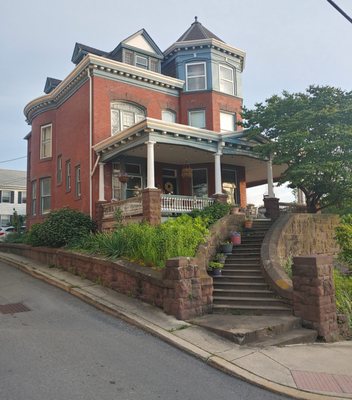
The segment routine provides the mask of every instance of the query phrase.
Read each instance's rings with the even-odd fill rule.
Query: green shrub
[[[206,235],[209,233],[205,222],[200,218],[192,218],[187,215],[184,215],[177,218],[171,218],[161,225],[155,226],[146,223],[136,224],[136,223],[121,227],[112,233],[100,233],[86,237],[82,241],[80,245],[82,249],[91,253],[99,254],[109,258],[125,257],[133,261],[139,262],[145,265],[155,267],[164,267],[165,261],[169,258],[181,256],[193,257],[195,254],[200,243],[204,242]]]
[[[341,250],[339,256],[340,260],[347,263],[350,268],[352,268],[352,214],[348,214],[341,218],[341,222],[335,231],[337,241],[339,245]]]
[[[60,247],[68,245],[73,245],[81,240],[91,232],[95,230],[95,225],[89,216],[78,211],[67,208],[63,208],[49,213],[46,219],[43,223],[33,225],[30,230],[27,239],[27,243],[33,246],[37,246]]]
[[[194,210],[188,215],[194,218],[199,217],[206,221],[208,227],[215,223],[218,220],[224,216],[228,214],[231,208],[231,205],[224,203],[214,202],[213,204],[207,207],[206,207],[202,210]]]
[[[352,277],[343,275],[337,270],[334,270],[334,279],[336,298],[336,305],[338,312],[340,312],[347,315],[349,322],[350,327],[352,328]]]

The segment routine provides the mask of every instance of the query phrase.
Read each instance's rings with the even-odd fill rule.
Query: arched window
[[[111,134],[114,135],[123,130],[145,119],[146,115],[145,110],[141,107],[137,106],[133,103],[121,102],[112,102],[111,105]]]
[[[162,120],[168,122],[176,122],[176,113],[174,111],[166,109],[167,110],[162,110]]]

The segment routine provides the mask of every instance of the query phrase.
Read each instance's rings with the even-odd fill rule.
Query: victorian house
[[[245,52],[226,43],[207,29],[196,18],[188,30],[163,52],[144,29],[125,39],[109,52],[76,43],[71,60],[76,66],[64,80],[47,78],[44,95],[31,101],[24,109],[26,118],[33,130],[25,137],[28,141],[28,194],[27,211],[29,224],[40,221],[50,210],[68,206],[82,211],[100,220],[109,218],[118,206],[126,216],[157,221],[165,214],[186,212],[210,204],[217,197],[242,206],[246,206],[246,187],[264,183],[281,173],[279,166],[273,173],[270,162],[259,159],[253,149],[257,142],[248,139],[238,125],[242,104],[242,75],[245,64]]]

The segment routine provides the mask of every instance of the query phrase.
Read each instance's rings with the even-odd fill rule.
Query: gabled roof
[[[197,17],[195,17],[195,20],[188,29],[176,42],[192,41],[195,40],[209,39],[213,38],[223,42],[221,39],[206,28],[199,22],[198,21]]]
[[[47,77],[44,89],[44,91],[47,95],[49,93],[62,82],[61,80],[53,78]]]
[[[26,187],[26,171],[10,170],[4,169],[0,169],[0,190],[9,189],[14,189],[16,188],[21,189],[25,189]]]
[[[120,43],[113,51],[109,53],[109,56],[113,57],[122,47],[136,49],[141,51],[141,52],[150,54],[158,58],[163,58],[163,53],[150,36],[144,28],[131,35],[122,41]]]
[[[73,63],[77,65],[83,58],[88,53],[100,56],[105,56],[109,53],[80,43],[76,43],[74,49],[73,54],[71,60]]]

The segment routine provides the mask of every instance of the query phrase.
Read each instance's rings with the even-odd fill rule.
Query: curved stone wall
[[[331,214],[285,214],[278,218],[268,232],[263,242],[261,252],[261,261],[263,270],[269,284],[279,295],[291,301],[292,299],[292,281],[283,269],[283,265],[287,262],[294,256],[306,256],[320,254],[325,254],[335,256],[338,252],[338,246],[334,238],[335,233],[334,231],[339,222],[339,216]]]

